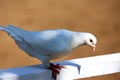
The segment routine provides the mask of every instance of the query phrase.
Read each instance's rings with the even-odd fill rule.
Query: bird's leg
[[[55,64],[50,63],[50,65],[49,69],[52,70],[52,78],[56,80],[57,76],[60,72],[61,69],[66,67],[62,66],[61,66],[58,64],[55,65]]]

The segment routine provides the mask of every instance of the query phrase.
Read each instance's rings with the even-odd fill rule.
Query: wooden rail
[[[82,58],[78,59],[68,60],[67,61],[57,62],[58,63],[61,65],[65,66],[67,68],[62,69],[60,73],[57,77],[57,80],[72,80],[81,78],[85,78],[95,76],[105,75],[108,74],[119,73],[120,71],[120,53],[112,53],[114,54],[103,55],[91,57]],[[52,80],[51,77],[51,71],[43,68],[42,65],[35,65],[31,66],[21,67],[8,69],[0,70],[0,80]]]

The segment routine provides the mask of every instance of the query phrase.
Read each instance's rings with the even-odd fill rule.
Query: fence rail
[[[60,73],[57,77],[57,80],[72,80],[81,78],[85,78],[95,76],[105,75],[108,74],[119,73],[120,71],[120,53],[112,53],[114,54],[102,55],[98,56],[90,57],[83,58],[70,60],[59,62],[57,62],[61,65],[65,66],[67,68],[62,69]],[[35,65],[31,66],[21,67],[8,69],[0,70],[0,80],[52,80],[51,77],[51,71],[49,70],[44,69],[42,66],[43,65]]]

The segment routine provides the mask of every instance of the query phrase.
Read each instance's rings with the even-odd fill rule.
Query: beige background
[[[89,47],[85,46],[79,48],[72,52],[72,54],[66,57],[56,60],[55,61],[65,60],[70,59],[77,58],[81,58],[85,57],[98,55],[115,53],[116,52],[120,52],[120,0],[0,0],[0,25],[7,26],[8,24],[12,24],[27,30],[34,31],[42,30],[47,29],[56,29],[61,28],[73,30],[77,31],[81,31],[90,32],[96,35],[98,42],[96,50],[97,51],[93,53]],[[29,56],[19,49],[18,48],[13,40],[4,32],[0,31],[0,69],[10,68],[24,66],[38,64],[40,64],[40,61],[34,58],[29,57]],[[99,78],[91,78],[91,80],[102,80],[100,79],[107,80],[119,80],[120,78],[120,74],[116,74],[114,75],[109,75],[108,77],[104,76]],[[82,80],[86,80],[88,79],[84,79]]]

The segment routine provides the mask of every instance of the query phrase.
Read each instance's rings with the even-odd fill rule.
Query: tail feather
[[[9,34],[14,33],[9,27],[9,26],[6,27],[0,26],[0,30],[7,32]]]
[[[8,29],[5,28],[7,27],[0,26],[0,30],[4,31],[8,33],[9,33]]]
[[[5,27],[16,34],[21,34],[26,32],[28,32],[22,29],[12,25],[7,25],[9,26]]]
[[[11,25],[9,25],[6,27],[0,26],[0,30],[7,32],[9,36],[11,36],[14,40],[18,41],[22,41],[21,37],[19,36],[23,35],[25,31],[21,29]]]
[[[0,30],[7,32],[9,34],[13,33],[14,34],[18,36],[21,36],[22,34],[22,36],[26,34],[28,31],[22,29],[14,26],[13,25],[9,25],[6,27],[0,26]]]
[[[9,36],[13,38],[19,47],[20,48],[24,51],[28,53],[29,53],[29,55],[33,56],[33,53],[36,51],[32,50],[32,47],[27,43],[25,41],[23,38],[24,38],[24,35],[28,34],[25,32],[29,32],[27,31],[26,31],[11,25],[9,25],[6,27],[0,26],[0,30],[7,32]],[[26,36],[25,35],[25,37],[26,37]]]

